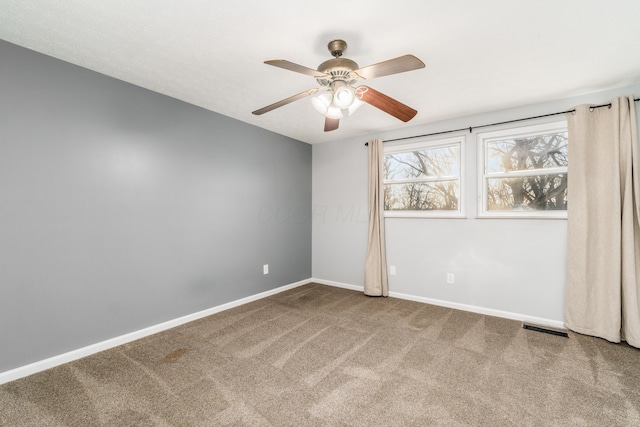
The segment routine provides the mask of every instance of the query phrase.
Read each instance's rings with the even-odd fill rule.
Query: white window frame
[[[520,171],[514,172],[487,173],[486,169],[488,153],[486,149],[488,143],[505,139],[527,137],[550,133],[567,132],[567,121],[557,121],[479,133],[477,135],[477,154],[478,164],[477,168],[478,194],[478,218],[515,218],[538,219],[567,219],[567,210],[538,210],[520,211],[516,210],[504,211],[490,211],[486,210],[487,202],[487,184],[488,178],[499,178],[540,175],[563,173],[567,174],[567,167],[561,167]]]
[[[421,139],[411,143],[394,145],[387,143],[384,147],[384,155],[397,153],[414,151],[427,148],[436,148],[450,146],[459,146],[459,175],[423,178],[418,181],[423,182],[436,182],[446,180],[457,180],[459,184],[459,191],[458,208],[456,211],[450,210],[430,210],[414,211],[384,210],[384,217],[411,218],[465,218],[464,202],[465,198],[464,173],[465,163],[465,136],[456,136],[454,137],[435,139]],[[413,181],[417,180],[384,180],[384,184],[399,183]]]

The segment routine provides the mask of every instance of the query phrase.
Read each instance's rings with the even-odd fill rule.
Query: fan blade
[[[324,132],[332,131],[338,129],[340,120],[336,118],[337,119],[326,117],[325,120]]]
[[[284,60],[268,60],[263,63],[274,66],[296,72],[311,76],[317,78],[330,78],[331,76],[322,72],[300,65]]]
[[[405,122],[407,122],[413,118],[417,113],[417,111],[410,107],[386,95],[367,86],[358,86],[355,91],[357,97],[361,100]]]
[[[261,115],[265,113],[300,99],[309,96],[318,92],[322,88],[313,88],[284,99],[275,103],[269,105],[258,110],[252,112],[252,114],[257,115]]]
[[[354,74],[362,79],[370,79],[414,70],[424,68],[425,64],[418,58],[412,55],[405,55],[400,57],[374,64],[352,71],[352,75]]]

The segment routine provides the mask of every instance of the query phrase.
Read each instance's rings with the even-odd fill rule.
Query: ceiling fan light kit
[[[341,56],[348,46],[344,40],[334,40],[328,43],[328,48],[333,58],[322,63],[316,70],[284,60],[273,60],[265,61],[266,64],[314,77],[321,87],[310,89],[252,112],[255,115],[260,115],[305,97],[320,93],[311,99],[312,104],[319,113],[325,116],[325,132],[334,130],[339,127],[339,120],[345,116],[353,114],[363,103],[367,103],[405,122],[409,121],[416,115],[417,111],[386,95],[367,86],[353,86],[359,81],[424,68],[425,64],[413,55],[406,55],[379,63],[360,68],[357,63]]]

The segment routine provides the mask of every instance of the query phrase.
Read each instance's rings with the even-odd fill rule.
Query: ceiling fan
[[[312,98],[312,103],[316,110],[325,116],[324,132],[331,131],[338,128],[340,119],[345,115],[352,115],[363,103],[367,103],[405,122],[409,121],[417,114],[416,110],[366,85],[353,86],[358,81],[424,68],[425,64],[419,59],[412,55],[406,55],[364,67],[360,68],[357,63],[341,56],[348,46],[344,40],[334,40],[328,43],[328,49],[334,58],[321,63],[316,70],[284,60],[269,60],[264,63],[314,77],[322,87],[307,90],[252,112],[255,115],[260,115],[300,99],[319,93],[319,95]]]

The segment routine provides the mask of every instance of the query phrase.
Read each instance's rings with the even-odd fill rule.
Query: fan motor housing
[[[323,73],[331,75],[332,79],[322,78],[316,79],[319,84],[323,86],[328,86],[334,81],[339,80],[344,81],[348,84],[353,84],[356,80],[350,77],[351,72],[360,68],[356,62],[346,58],[334,58],[324,62],[318,66],[317,70]]]

